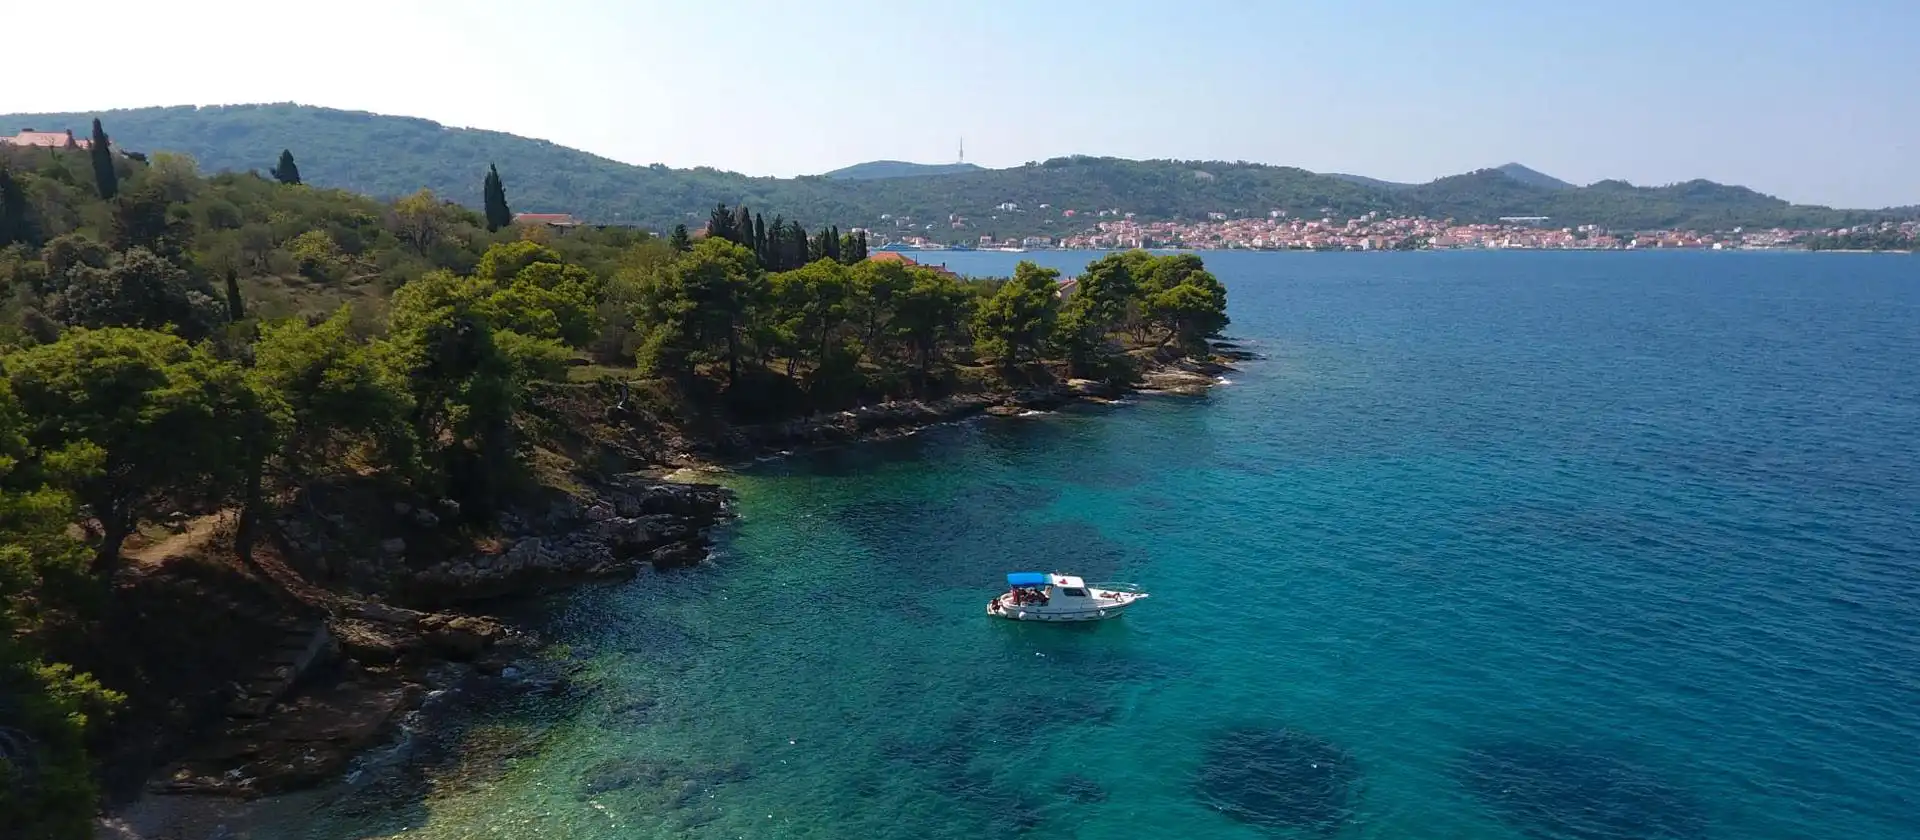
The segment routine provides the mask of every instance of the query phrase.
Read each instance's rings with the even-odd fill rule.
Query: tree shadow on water
[[[1468,750],[1456,768],[1465,788],[1489,807],[1494,814],[1529,837],[1542,840],[1691,840],[1707,836],[1707,822],[1696,799],[1654,773],[1612,753],[1522,741],[1508,741],[1480,745]]]

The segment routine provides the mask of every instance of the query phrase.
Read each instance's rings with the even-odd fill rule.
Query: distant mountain
[[[1885,218],[1884,213],[1796,205],[1746,189],[1698,181],[1652,189],[1611,181],[1578,188],[1513,164],[1409,186],[1351,176],[1320,175],[1296,168],[1239,163],[1068,157],[1007,169],[970,168],[933,177],[835,177],[765,178],[714,170],[631,165],[544,141],[490,131],[447,127],[427,120],[286,104],[197,107],[191,106],[64,114],[0,115],[0,136],[19,126],[84,133],[97,115],[120,148],[186,153],[207,170],[267,170],[283,148],[291,149],[307,182],[387,198],[428,188],[445,198],[478,207],[486,167],[498,164],[514,211],[565,212],[598,222],[638,224],[662,231],[677,223],[702,224],[715,203],[745,204],[771,218],[778,213],[814,226],[832,224],[949,239],[1070,233],[1086,228],[1104,209],[1134,214],[1141,220],[1204,219],[1208,214],[1352,217],[1372,211],[1488,222],[1503,216],[1549,216],[1557,226],[1590,223],[1616,228],[1771,226],[1836,226]],[[877,162],[848,169],[872,171],[913,164]]]
[[[1507,163],[1494,169],[1523,184],[1551,189],[1576,189],[1576,185],[1561,180],[1537,171],[1518,163]]]
[[[861,163],[828,172],[821,176],[829,179],[852,180],[880,179],[964,173],[980,171],[982,167],[966,163],[938,164],[925,164],[888,160],[880,160]]]

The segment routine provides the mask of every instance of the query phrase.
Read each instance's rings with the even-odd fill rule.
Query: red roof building
[[[569,214],[559,213],[516,213],[513,218],[513,222],[517,224],[544,224],[555,227],[573,227],[583,224]]]
[[[27,128],[12,137],[0,137],[0,144],[19,146],[67,149],[90,149],[90,139],[76,139],[70,130],[59,132],[45,132]]]
[[[890,262],[899,263],[906,266],[924,268],[947,277],[958,279],[958,275],[946,268],[944,264],[936,265],[925,265],[902,253],[895,251],[878,250],[869,252],[868,260],[878,262]]]

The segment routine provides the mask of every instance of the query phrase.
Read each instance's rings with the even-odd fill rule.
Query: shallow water
[[[558,609],[552,634],[590,665],[577,703],[528,703],[501,724],[540,737],[497,777],[398,811],[302,818],[304,837],[727,838],[1045,837],[1680,838],[1914,837],[1920,819],[1920,381],[1920,257],[1699,254],[1204,255],[1232,292],[1233,335],[1262,354],[1206,400],[1139,397],[1122,406],[944,427],[899,440],[769,462],[734,478],[743,514],[710,567],[574,595]],[[1026,626],[983,617],[1003,572],[1031,567],[1141,583],[1155,595],[1123,619],[1094,626]],[[1005,273],[1008,254],[945,254],[956,271]],[[1073,267],[1088,255],[1029,255]]]

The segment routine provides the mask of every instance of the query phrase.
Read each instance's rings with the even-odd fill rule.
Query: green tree
[[[527,382],[560,375],[568,352],[553,341],[518,334],[496,323],[490,299],[498,287],[488,281],[437,270],[410,282],[395,293],[389,314],[389,337],[380,350],[396,377],[408,383],[412,408],[408,420],[429,475],[476,516],[496,511],[505,488],[523,462],[514,430],[514,419],[525,398]]]
[[[280,183],[286,185],[300,185],[302,182],[299,170],[291,151],[287,149],[283,149],[276,164],[270,171],[271,176]]]
[[[101,269],[108,267],[113,253],[106,245],[81,233],[68,233],[47,242],[43,252],[43,259],[48,269],[49,277],[57,282],[76,267],[84,266]]]
[[[253,464],[255,477],[267,467],[283,481],[299,484],[330,474],[352,470],[356,464],[408,464],[412,451],[405,420],[411,407],[407,385],[377,359],[371,348],[354,337],[351,310],[343,306],[325,321],[310,326],[303,318],[264,324],[254,350],[255,363],[248,374],[262,391],[276,395],[285,405],[276,427],[278,445]],[[257,492],[247,499],[257,504]]]
[[[1145,322],[1161,331],[1161,345],[1174,343],[1191,352],[1204,352],[1206,339],[1217,334],[1228,325],[1225,289],[1194,254],[1156,256],[1146,261],[1137,281],[1141,300],[1140,313]]]
[[[729,241],[736,241],[738,237],[735,225],[735,217],[726,204],[720,203],[711,213],[706,229],[707,238],[723,239]]]
[[[754,231],[752,215],[744,203],[736,207],[736,213],[732,226],[733,236],[731,237],[733,241],[747,248],[751,251],[754,243],[753,236]]]
[[[931,377],[935,363],[942,361],[944,350],[965,341],[969,294],[955,278],[926,269],[909,269],[911,284],[899,294],[894,305],[894,316],[887,326],[895,337],[910,349],[923,388]]]
[[[31,246],[40,244],[37,228],[32,219],[24,185],[14,175],[10,167],[0,162],[0,249],[17,242]]]
[[[83,265],[54,280],[55,293],[50,308],[54,317],[67,325],[94,328],[115,326],[151,329],[176,329],[184,336],[195,339],[206,336],[225,318],[212,298],[205,291],[193,285],[186,271],[143,249],[135,248],[123,254],[105,270]]]
[[[238,280],[238,273],[236,269],[229,267],[225,273],[225,289],[227,313],[229,322],[236,323],[245,318],[245,308]]]
[[[914,284],[914,276],[904,263],[860,261],[854,264],[849,271],[852,294],[851,318],[855,323],[860,344],[869,358],[877,364],[886,360],[895,352],[891,323],[895,316],[899,299]]]
[[[89,151],[96,182],[97,192],[102,199],[111,200],[118,194],[118,177],[108,136],[104,131],[100,120],[96,118],[92,124],[92,134]]]
[[[747,330],[764,289],[764,279],[749,251],[722,237],[710,236],[697,243],[691,251],[661,271],[640,293],[635,313],[636,325],[645,335],[637,360],[643,369],[660,374],[686,377],[702,362],[724,362],[730,382],[737,380]]]
[[[122,699],[84,675],[48,659],[47,630],[69,620],[80,592],[89,591],[85,548],[69,531],[79,516],[70,494],[48,482],[69,479],[55,459],[44,459],[26,439],[32,421],[24,415],[6,379],[0,377],[0,812],[6,815],[8,836],[26,838],[90,838],[96,793],[84,741],[91,721]]]
[[[753,242],[751,248],[764,269],[772,270],[771,264],[772,260],[769,254],[767,232],[764,220],[760,215],[756,213],[753,220],[752,235]]]
[[[839,244],[838,253],[838,260],[844,264],[850,265],[859,261],[857,239],[852,233],[837,236]]]
[[[490,164],[489,170],[484,180],[483,193],[484,214],[488,231],[493,232],[510,225],[513,217],[508,205],[503,183],[495,166]]]
[[[1121,355],[1109,340],[1109,335],[1124,326],[1135,314],[1139,285],[1134,275],[1149,265],[1152,258],[1145,251],[1130,251],[1105,257],[1089,264],[1076,283],[1074,291],[1063,303],[1055,331],[1056,346],[1074,376],[1099,376],[1111,373],[1110,367]]]
[[[998,360],[1003,367],[1012,367],[1025,360],[1037,358],[1050,339],[1058,314],[1056,293],[1059,271],[1041,267],[1029,261],[1022,261],[1016,267],[1014,276],[981,304],[974,317],[973,329],[977,349],[981,356]]]
[[[111,243],[116,250],[142,248],[166,258],[173,258],[184,252],[192,237],[191,224],[182,207],[176,214],[176,206],[168,198],[163,185],[145,180],[112,201]]]
[[[100,524],[92,569],[108,575],[118,566],[120,546],[138,523],[173,507],[175,503],[207,498],[232,484],[243,468],[247,425],[258,410],[258,396],[247,384],[241,370],[170,334],[136,329],[72,329],[55,342],[18,351],[5,359],[5,371],[28,423],[25,439],[50,462],[66,465],[62,472],[84,476],[72,482],[76,495]]]
[[[394,235],[423,257],[445,234],[449,226],[445,211],[437,197],[430,190],[423,189],[400,200],[394,205],[395,223]]]
[[[692,244],[690,236],[685,224],[677,224],[670,235],[669,243],[674,251],[684,253],[691,250]]]

